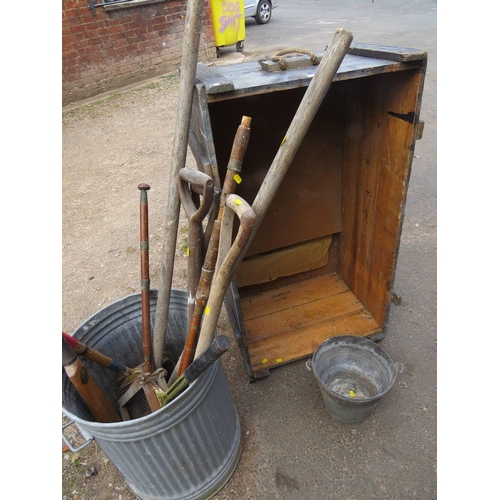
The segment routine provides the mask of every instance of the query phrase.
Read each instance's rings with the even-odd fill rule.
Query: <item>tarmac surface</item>
[[[257,59],[286,47],[300,47],[315,51],[323,51],[336,27],[342,27],[351,30],[355,42],[423,49],[428,52],[428,63],[420,119],[425,122],[423,138],[416,143],[398,259],[395,288],[403,296],[399,306],[392,306],[385,337],[379,344],[396,361],[403,365],[404,369],[392,391],[386,395],[369,418],[358,424],[342,424],[334,420],[326,411],[313,373],[307,369],[305,359],[274,369],[269,377],[250,384],[238,351],[224,365],[232,396],[240,418],[243,435],[243,449],[239,463],[231,479],[213,498],[217,500],[225,499],[354,500],[385,499],[395,500],[412,498],[426,500],[437,499],[437,156],[437,2],[430,0],[403,1],[301,0],[281,0],[268,25],[259,25],[252,20],[247,20],[244,52],[238,53],[234,47],[222,48],[217,65]],[[223,317],[221,331],[228,330],[228,321]]]

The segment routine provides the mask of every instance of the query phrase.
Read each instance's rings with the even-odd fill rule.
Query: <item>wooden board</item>
[[[312,355],[319,344],[328,338],[344,334],[365,336],[380,332],[382,328],[367,311],[342,280],[333,274],[329,274],[298,283],[275,289],[252,296],[241,298],[241,309],[243,314],[247,348],[251,365],[253,371],[267,370],[281,364]]]
[[[409,71],[390,75],[378,75],[370,79],[351,82],[345,94],[349,119],[345,131],[343,154],[343,199],[349,201],[343,204],[343,230],[340,235],[339,264],[338,273],[378,322],[384,325],[390,300],[390,290],[393,282],[402,221],[402,217],[413,153],[412,145],[416,139],[418,122],[417,101],[422,75],[420,71]]]
[[[225,66],[224,69],[208,66],[200,62],[197,67],[197,78],[205,84],[209,102],[238,98],[243,96],[254,95],[307,86],[315,73],[317,66],[312,66],[304,68],[298,68],[275,72],[262,71],[258,60],[244,63]],[[368,57],[360,54],[364,52],[359,50],[358,54],[346,54],[333,81],[340,81],[388,72],[393,72],[408,69],[414,61],[418,67],[422,65],[421,60],[426,58],[425,52],[414,54],[411,61],[394,61],[386,59],[373,57],[374,53],[367,51]],[[220,92],[221,88],[227,84],[234,86],[232,91]]]
[[[341,231],[342,213],[341,171],[342,125],[343,121],[335,90],[331,87],[300,146],[280,187],[246,254],[247,257],[336,233]],[[241,173],[242,181],[235,191],[251,205],[277,152],[306,89],[297,88],[289,91],[209,104],[216,153],[220,167],[220,177],[224,178],[232,147],[235,130],[244,115],[252,118],[250,138]]]
[[[328,236],[281,249],[269,253],[257,255],[244,260],[239,266],[236,273],[236,278],[239,286],[242,287],[263,283],[276,280],[277,278],[290,276],[307,271],[311,271],[326,266],[329,258],[329,249],[332,241],[332,237]]]

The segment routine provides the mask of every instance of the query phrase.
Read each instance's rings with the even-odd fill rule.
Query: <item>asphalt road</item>
[[[243,421],[244,431],[251,433],[251,439],[247,439],[239,467],[230,482],[215,498],[251,498],[326,499],[349,500],[414,498],[427,500],[437,498],[437,177],[437,88],[437,2],[430,0],[404,1],[310,0],[281,0],[269,24],[261,25],[247,19],[244,53],[239,55],[232,47],[222,48],[219,64],[254,59],[281,49],[298,47],[317,51],[324,50],[335,28],[344,27],[351,31],[356,42],[424,49],[428,54],[428,64],[420,118],[425,122],[424,137],[417,142],[405,211],[395,286],[402,295],[401,305],[392,307],[386,336],[380,345],[394,358],[405,366],[400,382],[369,419],[355,426],[348,426],[334,422],[324,409],[319,395],[315,396],[316,387],[302,360],[274,370],[270,377],[251,385],[236,374],[228,374],[235,401]]]

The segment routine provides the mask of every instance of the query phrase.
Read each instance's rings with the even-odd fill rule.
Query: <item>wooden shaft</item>
[[[211,285],[217,263],[220,234],[220,228],[224,214],[227,197],[234,193],[237,185],[236,174],[241,173],[244,156],[249,142],[251,118],[244,115],[236,132],[223,186],[221,195],[218,215],[213,228],[203,268],[205,275],[200,280],[197,289],[193,314],[190,319],[188,333],[183,351],[171,376],[170,380],[175,380],[178,376],[182,375],[191,362],[198,335],[204,308],[208,300]]]
[[[142,343],[145,368],[145,373],[151,373],[155,370],[152,358],[151,333],[150,326],[150,288],[149,265],[149,248],[148,207],[147,192],[151,187],[146,184],[141,184],[137,187],[140,191],[140,243],[141,277],[142,321]]]
[[[176,125],[173,146],[172,162],[169,173],[169,189],[165,225],[165,235],[162,253],[154,333],[154,364],[159,367],[162,365],[165,346],[166,332],[175,255],[180,207],[177,178],[179,170],[186,164],[189,129],[195,81],[204,5],[204,0],[188,0],[186,7],[186,19],[181,58],[179,96],[178,101]]]
[[[188,325],[190,324],[193,315],[196,290],[201,274],[203,246],[203,221],[212,206],[214,198],[214,183],[210,176],[202,172],[196,170],[185,168],[179,170],[178,184],[179,182],[179,195],[184,209],[188,218],[188,291]],[[192,198],[192,192],[201,192],[202,196],[202,200],[199,207],[196,206]]]
[[[219,260],[223,259],[210,292],[210,295],[205,308],[203,320],[195,353],[195,359],[211,344],[222,307],[224,296],[234,273],[236,261],[247,244],[254,229],[256,216],[248,203],[241,198],[233,194],[228,197],[226,201],[226,207],[231,209],[225,211],[222,226],[225,231],[232,231],[233,224],[233,220],[235,213],[240,219],[240,226],[235,240],[227,254],[228,255],[219,255]]]
[[[81,397],[96,420],[103,423],[108,423],[121,421],[120,417],[95,381],[90,373],[78,357],[76,353],[70,346],[63,336],[62,341],[62,363],[69,379]]]
[[[99,364],[100,365],[118,373],[126,373],[130,375],[134,373],[132,369],[125,366],[93,348],[89,347],[84,343],[69,335],[64,332],[61,332],[64,338],[75,352]]]
[[[351,33],[347,29],[339,28],[334,33],[330,43],[305,93],[285,136],[257,194],[252,206],[256,216],[256,226],[252,236],[239,260],[241,261],[258,229],[277,192],[285,175],[313,120],[348,50],[353,38]]]
[[[210,241],[196,294],[195,301],[195,305],[184,347],[171,379],[175,380],[178,376],[182,375],[189,365],[192,359],[194,350],[198,336],[202,316],[208,298],[218,254],[218,246],[220,231],[220,221],[217,219],[214,224]]]

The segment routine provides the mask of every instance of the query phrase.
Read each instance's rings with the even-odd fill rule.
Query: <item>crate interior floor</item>
[[[312,355],[319,344],[330,337],[341,335],[352,335],[367,336],[381,331],[382,329],[341,279],[336,274],[329,274],[241,298],[241,303],[249,355],[253,371],[266,370],[281,364]]]

